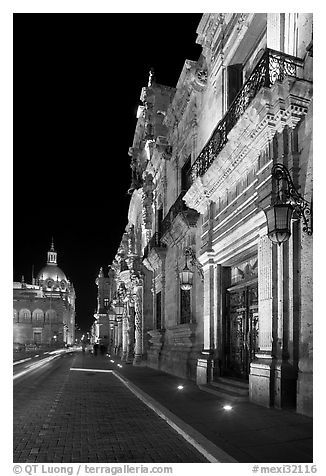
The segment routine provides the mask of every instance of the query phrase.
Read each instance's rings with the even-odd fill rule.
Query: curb
[[[236,460],[222,449],[218,447],[196,430],[182,420],[142,390],[140,389],[120,374],[113,370],[112,373],[117,378],[138,398],[150,408],[159,416],[164,420],[179,434],[199,452],[211,463],[236,463],[239,461]]]

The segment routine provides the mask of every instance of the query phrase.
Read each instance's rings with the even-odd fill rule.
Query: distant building
[[[102,266],[95,281],[98,289],[97,298],[97,308],[94,314],[95,321],[92,326],[92,342],[95,343],[102,344],[107,347],[110,348],[114,346],[114,327],[110,328],[110,322],[108,313],[113,296],[115,282],[114,279],[114,273],[110,268],[106,277],[104,274]]]
[[[14,282],[13,291],[13,316],[14,320],[13,329],[13,340],[14,344],[60,345],[73,345],[75,337],[75,293],[73,285],[67,278],[63,271],[57,266],[57,254],[52,243],[51,248],[47,255],[47,264],[40,271],[31,284],[25,283],[23,277],[21,282]]]

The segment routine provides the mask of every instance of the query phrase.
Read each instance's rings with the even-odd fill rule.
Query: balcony
[[[162,234],[162,238],[170,232],[170,234],[173,234],[173,225],[177,218],[177,217],[181,218],[181,221],[186,228],[192,227],[196,226],[199,215],[196,211],[188,207],[183,200],[183,198],[187,191],[182,191],[174,203],[169,210],[167,214],[163,219],[161,228]],[[181,237],[180,230],[179,228],[178,232]],[[179,227],[180,229],[180,222]]]
[[[155,250],[158,254],[160,257],[160,254],[165,252],[166,246],[161,240],[161,235],[159,232],[155,232],[144,249],[143,258],[143,260],[148,258],[150,254],[151,250]]]
[[[202,177],[228,142],[228,135],[261,89],[264,88],[269,88],[277,82],[281,82],[287,77],[298,78],[302,78],[303,74],[303,62],[301,59],[284,54],[270,49],[266,49],[262,57],[250,76],[244,84],[228,110],[216,127],[211,137],[200,153],[189,172],[189,180],[193,183],[197,177]]]

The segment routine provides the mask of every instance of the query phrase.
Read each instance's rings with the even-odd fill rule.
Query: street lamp
[[[194,273],[188,268],[188,260],[190,257],[190,263],[196,266],[197,270],[200,275],[203,281],[203,274],[201,265],[197,259],[194,251],[191,247],[187,247],[184,251],[185,259],[185,266],[183,270],[179,274],[180,284],[181,290],[191,290],[193,283],[193,277]]]
[[[179,273],[180,285],[181,289],[184,290],[189,290],[192,288],[193,282],[193,275],[194,273],[188,268],[187,261],[187,256],[184,258],[186,259],[186,263],[184,269]]]
[[[276,198],[271,208],[265,211],[267,222],[269,239],[274,243],[280,245],[288,240],[291,235],[291,221],[293,213],[299,218],[303,219],[303,231],[309,235],[312,235],[312,225],[311,221],[312,210],[307,201],[299,194],[294,185],[288,170],[283,164],[275,164],[272,169],[272,178],[276,183]]]
[[[108,312],[108,316],[110,324],[115,322],[116,318],[116,314],[111,308]]]
[[[118,317],[119,316],[123,315],[124,309],[124,303],[121,299],[119,295],[118,297],[113,300],[112,305],[115,311],[115,313]]]

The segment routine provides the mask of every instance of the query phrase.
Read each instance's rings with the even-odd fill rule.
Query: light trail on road
[[[60,350],[53,351],[49,353],[50,355],[49,356],[37,361],[38,362],[33,362],[21,371],[19,371],[15,374],[13,376],[13,380],[14,380],[25,375],[30,372],[39,368],[45,366],[50,362],[65,353],[71,352],[71,350],[68,351],[64,349],[58,349]],[[21,364],[31,359],[32,358],[28,358],[14,363],[13,365]]]

